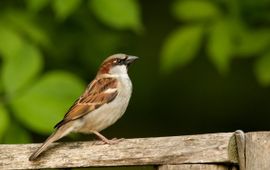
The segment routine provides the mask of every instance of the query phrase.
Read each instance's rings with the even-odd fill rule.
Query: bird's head
[[[138,57],[134,56],[132,56],[124,54],[115,54],[110,56],[106,59],[105,59],[103,63],[102,63],[100,68],[98,74],[126,74],[128,70],[128,68],[134,61],[138,59]]]

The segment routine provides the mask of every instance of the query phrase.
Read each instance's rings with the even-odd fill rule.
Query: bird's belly
[[[90,133],[93,131],[100,131],[108,127],[113,124],[123,115],[127,108],[130,96],[130,94],[119,94],[113,101],[107,104],[102,105],[101,107],[96,110],[89,113],[81,119],[82,126],[77,130],[76,131],[84,133]]]

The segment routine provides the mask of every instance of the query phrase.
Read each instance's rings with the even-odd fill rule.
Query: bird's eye
[[[112,62],[115,64],[119,61],[116,59]]]
[[[115,63],[120,65],[121,63],[122,65],[122,60],[120,59],[116,59]]]
[[[124,60],[122,59],[118,59],[120,58],[116,59],[112,62],[117,65],[121,65],[124,64]]]

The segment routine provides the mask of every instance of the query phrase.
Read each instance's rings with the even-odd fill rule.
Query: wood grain
[[[238,169],[234,166],[225,165],[203,164],[184,164],[182,165],[164,165],[159,167],[158,170],[236,170]]]
[[[234,164],[238,162],[233,157],[229,156],[229,144],[233,133],[219,133],[215,134],[208,134],[184,136],[166,137],[148,138],[126,139],[121,141],[117,144],[111,145],[104,144],[100,145],[95,144],[95,142],[81,142],[59,143],[55,143],[46,151],[41,155],[37,161],[33,162],[28,161],[28,157],[41,145],[39,144],[7,145],[0,145],[0,169],[29,169],[52,168],[84,167],[103,166],[143,165],[157,165],[172,164],[195,163],[201,163]]]
[[[246,137],[245,135],[246,141],[246,170],[269,170],[270,168],[270,133],[268,132],[254,132],[250,133],[246,133]]]
[[[245,136],[244,132],[242,130],[238,130],[236,131],[235,132],[235,140],[237,148],[238,163],[239,167],[240,170],[246,170],[246,157],[245,153],[246,149],[245,146],[246,148],[246,143]]]

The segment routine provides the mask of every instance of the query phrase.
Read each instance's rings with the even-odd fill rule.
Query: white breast
[[[132,84],[127,73],[123,74],[113,75],[115,77],[119,80],[118,87],[118,94],[114,100],[107,104],[105,104],[100,107],[96,110],[89,113],[85,116],[83,118],[81,121],[81,125],[82,125],[77,131],[85,133],[91,133],[92,130],[99,131],[100,131],[108,127],[116,122],[124,113],[125,112],[129,102],[131,96],[132,88]]]

